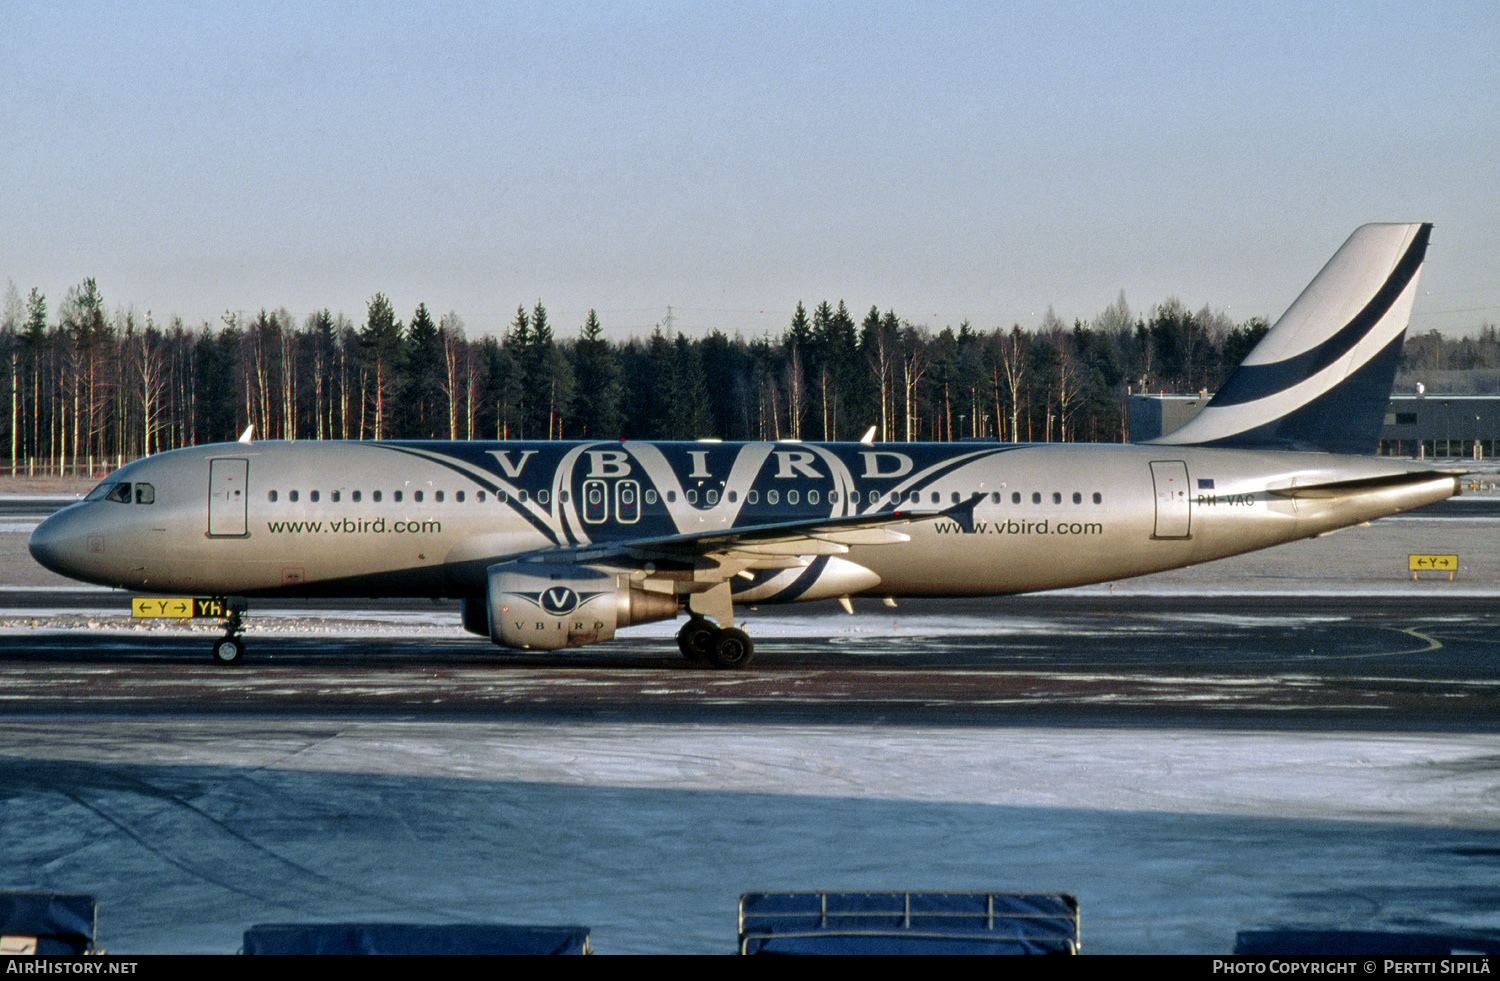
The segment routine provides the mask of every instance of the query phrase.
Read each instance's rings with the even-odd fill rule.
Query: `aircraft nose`
[[[69,515],[64,511],[45,518],[32,533],[28,545],[32,557],[41,565],[51,571],[65,576],[76,577],[81,552],[80,543],[69,528]]]

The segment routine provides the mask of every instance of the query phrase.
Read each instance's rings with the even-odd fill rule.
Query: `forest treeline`
[[[218,324],[159,323],[128,308],[109,312],[97,283],[86,278],[52,309],[35,288],[23,299],[11,283],[0,323],[0,358],[8,404],[0,447],[12,473],[87,472],[160,450],[237,438],[249,425],[263,439],[470,439],[695,438],[851,440],[875,426],[877,440],[942,441],[976,436],[1025,441],[1123,441],[1128,392],[1213,390],[1267,329],[1260,319],[1237,324],[1206,308],[1195,313],[1170,299],[1137,316],[1121,297],[1090,322],[1062,323],[1050,310],[1038,328],[975,329],[967,322],[935,332],[873,306],[857,321],[842,302],[799,306],[781,336],[742,337],[713,331],[700,338],[662,332],[613,344],[592,310],[582,325],[554,326],[542,302],[519,306],[504,336],[469,337],[456,313],[435,318],[423,303],[403,322],[383,293],[371,298],[361,324],[322,309],[299,320],[284,309],[225,315]],[[1500,365],[1493,327],[1466,352],[1451,351],[1435,333],[1408,345],[1408,357]]]

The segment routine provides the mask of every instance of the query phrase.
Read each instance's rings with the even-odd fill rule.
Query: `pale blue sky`
[[[405,320],[418,303],[461,314],[472,333],[503,329],[518,304],[546,303],[559,335],[573,335],[592,306],[615,338],[673,315],[683,330],[782,331],[797,301],[844,300],[858,317],[873,304],[922,324],[1035,325],[1050,303],[1065,320],[1093,317],[1122,291],[1138,311],[1170,296],[1240,318],[1278,315],[1357,224],[1372,220],[1437,222],[1413,326],[1422,330],[1500,321],[1500,5],[1493,2],[939,3],[82,3],[6,0],[0,39],[0,282],[43,289],[54,312],[69,286],[95,276],[108,303],[194,323],[283,305],[300,319],[325,305],[362,323],[368,298],[383,290]]]

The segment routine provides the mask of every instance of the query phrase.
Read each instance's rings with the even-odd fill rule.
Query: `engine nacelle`
[[[524,562],[512,562],[489,567],[487,591],[489,634],[495,644],[506,647],[551,650],[610,640],[619,627],[676,617],[680,605],[675,594],[643,590],[623,575],[587,566]]]

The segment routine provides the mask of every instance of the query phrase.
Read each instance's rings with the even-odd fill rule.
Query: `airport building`
[[[1431,459],[1490,459],[1500,453],[1500,395],[1392,395],[1379,445],[1379,455]],[[1128,406],[1130,442],[1142,442],[1170,432],[1188,422],[1211,398],[1206,392],[1190,395],[1132,395]]]

